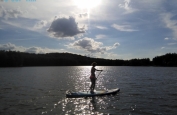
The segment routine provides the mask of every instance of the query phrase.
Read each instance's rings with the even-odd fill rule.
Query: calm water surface
[[[97,85],[96,90],[105,89],[120,88],[120,92],[115,95],[104,96],[100,97],[90,98],[66,98],[65,95],[66,90],[79,91],[84,90],[88,90],[90,83],[89,77],[90,73],[90,66],[76,66],[74,67],[34,67],[12,68],[0,68],[0,114],[5,115],[41,115],[39,114],[48,115],[78,114],[99,114],[134,115],[157,115],[177,115],[177,68],[173,67],[165,68],[167,67],[115,67],[109,66],[105,67],[101,66],[95,67],[98,69],[102,69],[104,70],[100,75],[97,81]]]

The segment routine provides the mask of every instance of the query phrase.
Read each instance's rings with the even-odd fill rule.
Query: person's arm
[[[102,71],[104,70],[100,70],[94,69],[97,71]]]

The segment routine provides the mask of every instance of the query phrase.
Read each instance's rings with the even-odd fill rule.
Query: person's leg
[[[90,90],[94,89],[93,88],[93,83],[91,83]]]
[[[91,80],[91,84],[90,88],[91,92],[93,88],[93,81],[94,80],[90,79]]]
[[[93,84],[92,89],[94,92],[95,86],[95,80],[93,80],[92,83]]]

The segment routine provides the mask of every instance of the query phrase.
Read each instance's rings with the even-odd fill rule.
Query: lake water
[[[105,89],[120,88],[120,92],[115,95],[111,95],[92,98],[66,98],[65,95],[66,90],[79,91],[88,89],[90,84],[89,76],[90,74],[90,66],[76,66],[72,67],[33,67],[11,68],[0,68],[0,114],[5,115],[41,115],[39,114],[48,115],[78,114],[101,114],[140,115],[177,115],[177,67],[125,67],[101,66],[95,67],[98,69],[102,69],[104,70],[98,77],[96,90]],[[99,73],[97,71],[97,76]]]

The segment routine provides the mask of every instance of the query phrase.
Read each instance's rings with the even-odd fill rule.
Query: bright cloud
[[[165,38],[164,39],[164,40],[168,40],[171,39],[167,37]]]
[[[177,20],[173,19],[172,19],[175,15],[171,13],[165,13],[163,14],[162,15],[163,21],[166,27],[172,30],[173,34],[175,40],[177,40]]]
[[[67,52],[65,50],[61,49],[59,50],[46,48],[36,47],[37,46],[30,47],[26,48],[28,47],[19,46],[15,46],[17,45],[10,43],[6,43],[8,44],[0,44],[0,50],[11,51],[18,51],[22,52],[35,53],[44,53],[59,52],[65,52],[63,51]]]
[[[23,15],[23,11],[19,8],[15,9],[6,9],[2,6],[0,6],[0,17],[2,17],[6,19],[11,18],[18,18],[18,17]]]
[[[104,47],[102,42],[98,42],[91,38],[84,38],[79,40],[78,40],[73,43],[69,44],[68,46],[71,48],[75,48],[81,50],[85,50],[91,53],[100,53],[104,54],[105,52],[109,50],[114,49],[121,44],[117,43],[116,43],[112,46],[106,46]]]
[[[112,24],[111,26],[116,29],[120,31],[125,31],[130,32],[137,31],[139,30],[134,29],[129,25],[122,25]]]
[[[124,4],[119,4],[119,7],[125,9],[127,11],[124,13],[131,13],[137,11],[137,10],[132,8],[131,6],[130,8],[130,4],[131,0],[124,0]]]
[[[8,43],[6,44],[0,44],[0,50],[14,50],[19,48],[20,47],[17,48],[14,44]]]
[[[96,28],[104,30],[105,29],[109,29],[107,27],[101,26],[96,26]]]
[[[96,39],[102,39],[106,37],[106,35],[100,34],[98,35],[96,35]]]
[[[124,9],[129,10],[130,9],[129,4],[131,0],[124,0],[124,4],[119,4],[119,7],[124,8]]]

